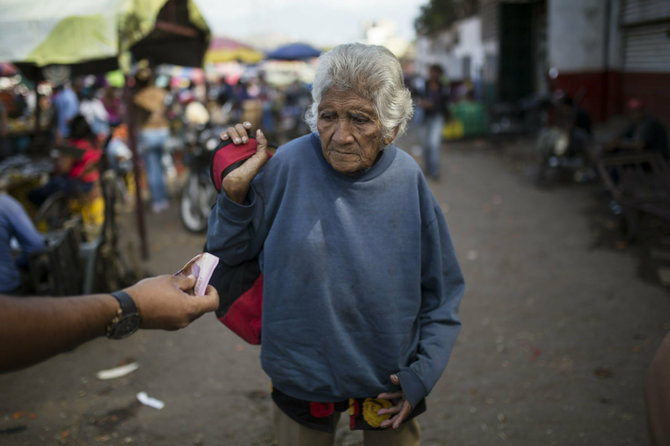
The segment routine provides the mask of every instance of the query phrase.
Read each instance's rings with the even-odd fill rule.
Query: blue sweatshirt
[[[314,402],[336,402],[352,397],[374,397],[382,391],[397,390],[390,382],[389,375],[397,372],[403,390],[413,407],[430,392],[445,368],[459,330],[458,307],[465,286],[442,212],[431,193],[419,168],[411,157],[394,146],[386,147],[380,159],[368,170],[358,175],[348,176],[335,171],[323,157],[318,136],[314,134],[301,137],[281,147],[253,180],[245,205],[236,204],[222,192],[210,216],[206,249],[231,266],[260,254],[259,261],[264,278],[261,353],[262,367],[278,389],[292,397]]]

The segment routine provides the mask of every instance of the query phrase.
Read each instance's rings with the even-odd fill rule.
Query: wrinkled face
[[[320,136],[323,156],[336,171],[350,175],[360,172],[372,166],[375,162],[383,146],[382,141],[382,125],[374,109],[372,102],[350,91],[331,89],[324,93],[318,108],[317,128]]]

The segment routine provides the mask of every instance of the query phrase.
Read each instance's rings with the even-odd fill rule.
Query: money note
[[[193,294],[197,296],[203,296],[212,274],[219,261],[219,258],[209,253],[200,253],[194,257],[188,262],[178,271],[173,275],[177,276],[180,275],[185,276],[192,275],[196,277],[196,283],[193,290]]]

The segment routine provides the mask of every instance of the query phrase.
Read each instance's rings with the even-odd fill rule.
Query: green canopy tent
[[[208,25],[192,0],[69,0],[65,2],[55,2],[51,0],[4,0],[0,20],[0,61],[18,63],[23,67],[34,67],[34,71],[25,73],[29,76],[38,70],[53,64],[70,67],[73,74],[90,74],[107,71],[119,65],[127,71],[130,54],[137,60],[145,58],[156,64],[163,63],[187,66],[201,66],[203,57],[209,43],[210,33]]]
[[[132,60],[146,59],[153,65],[164,63],[186,66],[202,66],[203,57],[209,45],[210,29],[193,0],[69,0],[65,2],[46,0],[4,0],[0,17],[0,61],[16,63],[25,76],[35,80],[58,80],[81,74],[98,74],[121,68],[125,73],[129,72]],[[142,208],[137,205],[138,229],[141,241],[142,256],[147,259],[148,253]],[[132,120],[127,119],[130,132],[130,146],[135,156],[136,151]],[[139,174],[138,157],[134,156],[134,167],[136,178]],[[130,93],[126,82],[126,97],[130,106]],[[141,203],[138,187],[137,204]]]

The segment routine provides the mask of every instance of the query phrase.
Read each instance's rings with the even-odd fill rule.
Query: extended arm
[[[119,306],[115,298],[106,294],[73,297],[51,298],[47,297],[19,298],[0,296],[0,372],[17,369],[40,361],[92,339],[104,335],[106,327],[115,316]],[[196,279],[191,277],[160,276],[143,280],[125,290],[134,300],[142,321],[141,327],[174,330],[184,327],[201,315],[218,307],[218,295],[213,287],[209,286],[205,296],[190,296],[183,291],[193,288]]]

